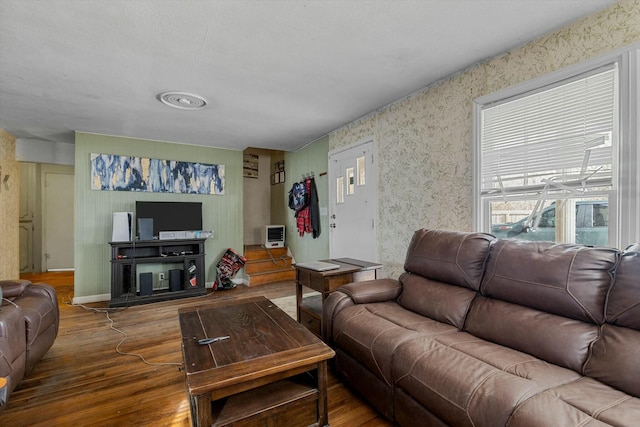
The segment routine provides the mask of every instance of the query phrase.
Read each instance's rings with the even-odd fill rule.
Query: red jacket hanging
[[[295,210],[296,225],[301,238],[306,233],[313,233],[313,238],[317,238],[320,234],[320,220],[318,198],[314,178],[307,178],[304,182],[294,184],[289,194],[289,207]],[[304,194],[301,194],[301,186],[304,190]]]

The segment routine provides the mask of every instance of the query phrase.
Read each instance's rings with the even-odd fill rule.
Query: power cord
[[[266,247],[267,246],[262,245],[263,248],[265,248],[271,259],[271,260],[275,265],[280,266],[286,266],[286,259],[285,261],[286,255],[283,255],[276,259],[271,252],[270,248]],[[282,264],[279,264],[278,261],[282,261]]]
[[[119,329],[114,326],[114,321],[109,315],[110,310],[114,310],[118,311],[127,309],[128,307],[105,308],[107,309],[88,307],[82,304],[77,304],[69,303],[70,299],[64,303],[76,307],[80,307],[88,311],[92,311],[98,313],[105,313],[108,320],[109,320],[111,329],[123,335],[122,339],[118,343],[115,347],[115,352],[123,356],[130,356],[137,357],[144,363],[151,366],[177,366],[181,371],[184,364],[173,362],[149,362],[140,354],[121,351],[120,347],[126,340],[128,336],[125,332]]]

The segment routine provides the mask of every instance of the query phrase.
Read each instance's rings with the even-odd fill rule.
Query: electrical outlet
[[[165,279],[165,273],[159,273],[158,277],[160,281],[164,281]]]

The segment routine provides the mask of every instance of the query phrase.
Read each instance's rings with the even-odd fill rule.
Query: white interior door
[[[353,258],[377,263],[376,224],[375,220],[377,209],[375,186],[376,177],[373,158],[373,140],[329,155],[330,201],[330,258]]]
[[[19,259],[20,273],[35,272],[34,238],[35,232],[36,208],[36,163],[19,162],[20,176],[19,225]]]
[[[44,263],[43,267],[44,271],[61,270],[69,270],[74,268],[74,180],[73,169],[52,166],[48,171],[44,167],[42,171],[43,185],[43,229]]]

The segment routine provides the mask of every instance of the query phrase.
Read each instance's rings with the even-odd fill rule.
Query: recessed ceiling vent
[[[157,96],[158,100],[167,105],[176,108],[187,110],[195,110],[203,108],[208,103],[200,96],[188,93],[171,91],[162,93]]]

